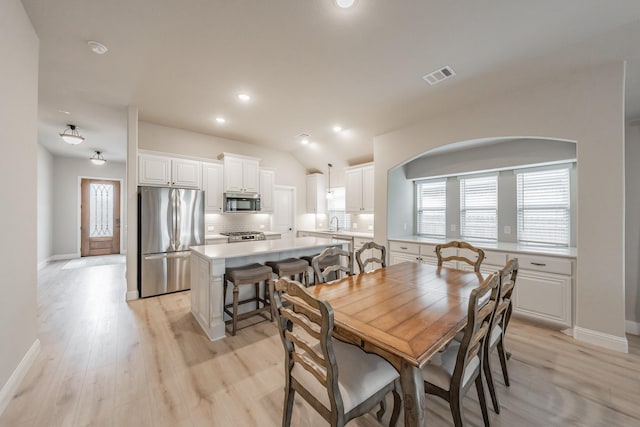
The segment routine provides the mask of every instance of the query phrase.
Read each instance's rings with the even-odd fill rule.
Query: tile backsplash
[[[205,214],[205,233],[209,234],[234,231],[269,231],[271,227],[271,214]],[[214,230],[210,232],[210,226],[214,226]]]

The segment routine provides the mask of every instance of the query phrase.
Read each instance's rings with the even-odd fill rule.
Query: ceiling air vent
[[[449,65],[444,67],[424,76],[423,75],[423,79],[429,83],[430,85],[434,85],[441,82],[446,79],[450,78],[456,74],[453,69]]]

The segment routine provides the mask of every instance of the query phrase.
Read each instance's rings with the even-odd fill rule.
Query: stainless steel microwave
[[[260,195],[256,193],[233,193],[229,192],[224,194],[224,212],[236,212],[240,213],[255,212],[260,212],[261,208],[260,203]]]

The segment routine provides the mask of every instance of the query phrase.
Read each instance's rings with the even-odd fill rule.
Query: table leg
[[[422,374],[420,369],[412,365],[403,362],[400,373],[400,381],[402,387],[404,410],[405,427],[423,427],[425,424],[425,418],[424,414],[425,408],[425,395]]]

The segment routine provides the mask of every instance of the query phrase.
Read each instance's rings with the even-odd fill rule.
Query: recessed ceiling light
[[[356,0],[335,0],[336,5],[341,8],[349,8],[353,6],[356,2]]]
[[[95,53],[100,55],[105,54],[108,50],[108,48],[104,45],[96,41],[88,41],[88,44],[91,50]]]
[[[340,125],[336,125],[334,126],[333,127],[333,131],[337,133],[337,132],[341,132],[342,131],[342,127]]]
[[[251,96],[245,93],[241,93],[237,95],[239,100],[244,101],[242,102],[247,102],[251,100]]]
[[[301,134],[296,135],[296,139],[297,137],[302,145],[306,145],[310,143],[310,137],[309,135],[305,133],[301,133]]]
[[[216,119],[215,119],[217,123],[222,124],[226,123],[226,119],[223,117],[216,117]]]
[[[302,145],[306,145],[310,143],[308,142],[310,142],[308,138],[304,138],[303,139],[302,138],[300,142]]]

